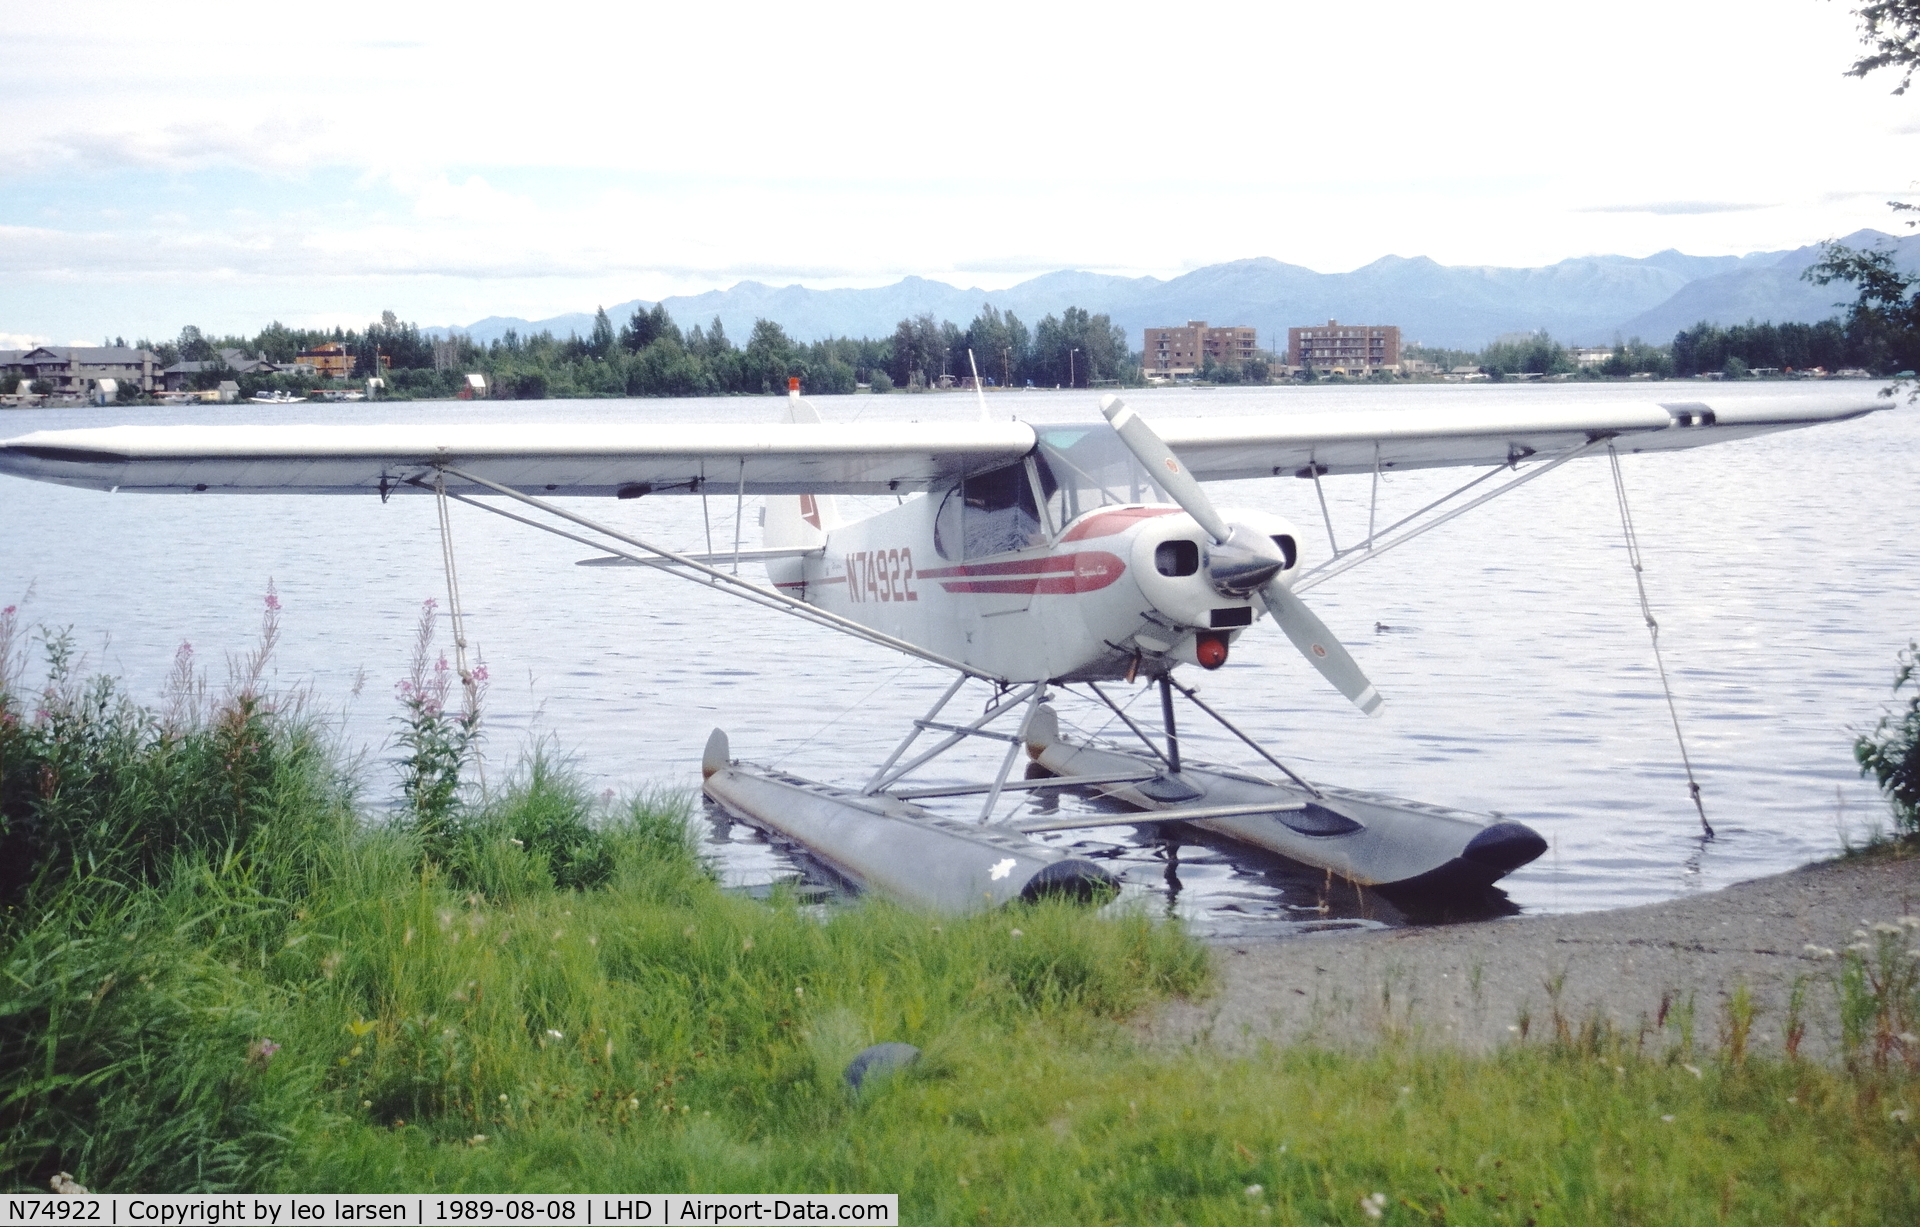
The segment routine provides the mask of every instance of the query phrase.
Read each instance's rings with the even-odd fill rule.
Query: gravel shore
[[[1149,1042],[1242,1051],[1267,1043],[1310,1042],[1343,1046],[1392,1038],[1481,1050],[1553,1036],[1557,1018],[1573,1031],[1600,1019],[1632,1038],[1656,1030],[1663,1013],[1670,1038],[1690,1015],[1698,1042],[1715,1044],[1731,995],[1744,983],[1757,1006],[1752,1038],[1755,1050],[1781,1048],[1789,994],[1797,978],[1808,979],[1806,1056],[1832,1052],[1837,1039],[1831,980],[1837,962],[1806,948],[1843,949],[1862,927],[1920,913],[1920,854],[1823,863],[1711,893],[1616,911],[1562,916],[1520,917],[1456,925],[1324,934],[1269,943],[1222,941],[1216,947],[1223,980],[1219,993],[1203,1001],[1171,1003],[1139,1024]]]

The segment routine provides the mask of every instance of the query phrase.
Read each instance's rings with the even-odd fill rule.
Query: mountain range
[[[1838,314],[1847,285],[1816,286],[1801,279],[1802,271],[1821,257],[1821,244],[1796,249],[1714,257],[1691,256],[1672,249],[1645,258],[1605,255],[1573,258],[1543,267],[1446,266],[1426,257],[1386,256],[1348,273],[1325,274],[1262,256],[1204,267],[1168,280],[1057,270],[1001,290],[966,289],[915,276],[878,288],[820,290],[743,281],[727,289],[663,299],[666,309],[683,328],[718,318],[736,343],[744,342],[756,318],[774,319],[799,341],[835,336],[887,336],[902,318],[928,312],[964,327],[987,302],[1030,323],[1072,305],[1108,315],[1138,344],[1145,328],[1194,320],[1258,328],[1263,344],[1284,347],[1286,328],[1339,319],[1356,324],[1398,324],[1407,343],[1474,349],[1503,334],[1543,330],[1568,345],[1599,345],[1634,336],[1659,344],[1703,319],[1723,326],[1754,320],[1813,322]],[[498,317],[424,330],[438,337],[461,332],[484,345],[509,331],[588,334],[593,313],[580,312],[539,320]],[[1853,248],[1892,244],[1902,269],[1920,269],[1920,235],[1896,237],[1864,229],[1837,241]],[[633,300],[606,306],[616,326],[652,301]]]

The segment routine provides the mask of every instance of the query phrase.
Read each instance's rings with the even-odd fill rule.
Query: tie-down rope
[[[1696,780],[1684,740],[1676,704],[1659,643],[1659,626],[1652,612],[1645,586],[1640,548],[1631,515],[1616,447],[1609,441],[1608,452],[1628,556],[1635,578],[1641,611],[1649,631],[1654,655],[1688,782],[1689,793],[1698,813],[1705,839],[1715,839],[1715,833],[1705,814],[1701,789]]]
[[[466,712],[470,715],[479,709],[476,679],[468,665],[464,618],[459,590],[444,475],[436,475],[435,490],[444,568],[449,600],[449,619],[453,635],[457,673],[463,688]]]

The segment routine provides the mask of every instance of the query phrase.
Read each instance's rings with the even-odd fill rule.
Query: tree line
[[[877,392],[929,389],[959,383],[977,366],[982,380],[992,385],[1060,387],[1139,382],[1139,356],[1128,349],[1125,333],[1106,316],[1073,306],[1029,326],[1015,314],[986,305],[965,329],[926,313],[900,321],[891,336],[794,341],[776,321],[757,319],[743,346],[735,343],[719,318],[684,330],[661,305],[638,308],[619,326],[600,308],[586,336],[557,337],[546,330],[524,336],[512,330],[484,345],[460,334],[439,340],[388,312],[364,329],[297,329],[276,321],[254,336],[211,336],[189,324],[174,341],[138,341],[158,355],[164,366],[187,360],[209,365],[186,380],[192,388],[211,388],[235,378],[245,394],[274,389],[301,390],[312,378],[289,375],[235,375],[221,366],[220,350],[235,350],[279,364],[330,341],[353,354],[355,380],[380,374],[394,396],[456,396],[470,371],[487,375],[495,397],[538,399],[549,397],[754,395],[783,393],[792,377],[813,394],[853,393],[862,384]]]
[[[1595,380],[1648,376],[1664,378],[1675,374],[1670,347],[1648,343],[1637,337],[1616,341],[1606,358],[1597,363],[1583,364],[1575,360],[1572,350],[1543,331],[1503,336],[1478,351],[1420,346],[1406,347],[1406,356],[1431,363],[1443,372],[1466,367],[1498,380],[1526,376],[1563,376]]]
[[[363,329],[295,329],[276,321],[254,336],[213,337],[190,325],[171,341],[138,340],[168,365],[184,360],[212,364],[188,383],[209,389],[232,375],[219,367],[220,350],[236,350],[280,364],[327,342],[342,344],[354,357],[354,379],[380,374],[394,396],[456,396],[470,371],[487,374],[494,396],[527,399],[550,397],[756,395],[782,393],[791,377],[816,394],[927,389],[960,382],[976,368],[984,381],[1000,386],[1073,387],[1142,383],[1141,358],[1109,316],[1073,306],[1030,327],[1015,314],[988,305],[964,328],[926,313],[900,320],[891,336],[795,341],[773,320],[757,319],[744,345],[736,345],[719,319],[684,330],[661,305],[637,309],[618,327],[601,308],[586,337],[509,333],[483,346],[462,335],[439,341],[389,312]],[[1850,284],[1857,294],[1843,316],[1815,323],[1696,324],[1663,346],[1632,338],[1616,342],[1603,362],[1583,365],[1545,331],[1501,337],[1478,351],[1412,346],[1405,353],[1445,370],[1470,365],[1497,379],[1527,376],[1582,378],[1744,376],[1753,371],[1859,368],[1881,376],[1920,368],[1920,275],[1901,272],[1890,248],[1859,251],[1832,244],[1804,276],[1817,284]],[[1268,366],[1263,360],[1244,367],[1212,365],[1204,375],[1215,382],[1268,382]],[[239,375],[242,392],[308,387],[311,377]]]
[[[1830,246],[1825,259],[1808,270],[1808,278],[1823,284],[1838,281],[1854,284],[1860,297],[1843,316],[1813,323],[1750,321],[1725,327],[1706,320],[1679,332],[1665,345],[1648,344],[1637,337],[1617,342],[1599,364],[1581,366],[1568,348],[1544,332],[1502,338],[1478,351],[1409,347],[1407,355],[1431,362],[1442,370],[1471,366],[1496,379],[1533,375],[1601,379],[1646,375],[1661,378],[1718,374],[1725,378],[1743,378],[1757,371],[1800,372],[1858,369],[1883,377],[1920,367],[1920,277],[1898,271],[1888,250],[1856,251]]]

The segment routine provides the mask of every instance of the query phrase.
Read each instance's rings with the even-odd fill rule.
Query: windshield
[[[1039,547],[1084,513],[1106,506],[1170,501],[1161,487],[1153,482],[1111,426],[1102,423],[1042,428],[1035,452],[1023,460],[969,476],[946,492],[935,518],[935,546],[941,557],[956,561]]]
[[[1039,430],[1037,455],[1043,488],[1047,491],[1049,516],[1056,530],[1088,511],[1109,505],[1169,501],[1163,489],[1153,481],[1111,426],[1104,423],[1050,427]]]

